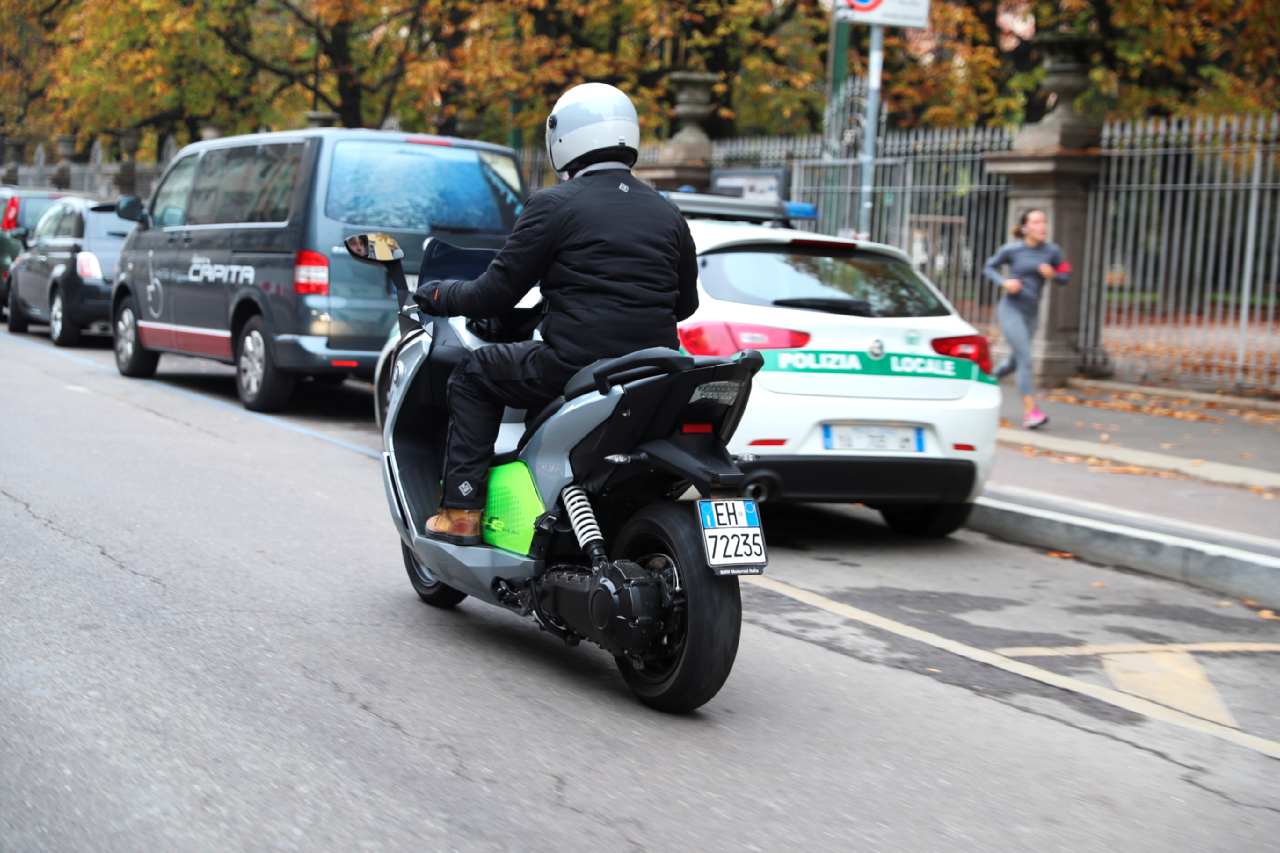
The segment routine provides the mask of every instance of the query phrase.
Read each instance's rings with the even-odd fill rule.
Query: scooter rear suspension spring
[[[569,485],[562,491],[562,500],[569,517],[570,523],[584,552],[591,554],[594,546],[603,546],[604,539],[587,495],[583,489],[576,485]]]

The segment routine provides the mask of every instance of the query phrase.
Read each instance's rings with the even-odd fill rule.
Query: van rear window
[[[505,234],[510,231],[522,207],[519,173],[513,158],[506,155],[472,149],[377,140],[340,141],[335,147],[325,206],[328,218],[359,226],[428,231]]]

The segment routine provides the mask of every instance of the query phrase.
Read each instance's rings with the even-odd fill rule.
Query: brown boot
[[[426,527],[427,537],[459,545],[467,546],[482,544],[481,525],[482,511],[440,507],[438,514],[427,520]]]

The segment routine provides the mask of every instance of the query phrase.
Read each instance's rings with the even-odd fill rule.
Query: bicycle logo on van
[[[211,259],[197,255],[192,258],[192,262],[187,274],[189,280],[194,281],[221,282],[230,284],[247,285],[253,285],[255,276],[254,266],[214,264]]]

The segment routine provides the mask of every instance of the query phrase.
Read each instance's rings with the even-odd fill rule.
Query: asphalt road
[[[469,600],[450,612],[423,606],[409,588],[382,492],[367,387],[304,388],[287,418],[260,418],[238,409],[226,368],[166,356],[156,382],[119,378],[104,346],[56,352],[44,337],[0,335],[0,849],[7,851],[454,850],[1258,851],[1275,849],[1280,832],[1280,651],[1280,622],[1175,583],[1047,555],[966,531],[942,542],[914,542],[889,533],[869,511],[840,507],[766,508],[773,587],[744,584],[746,618],[737,665],[723,692],[695,715],[660,716],[634,701],[603,651],[565,647],[527,621]],[[1182,716],[1106,699],[1145,693]]]

